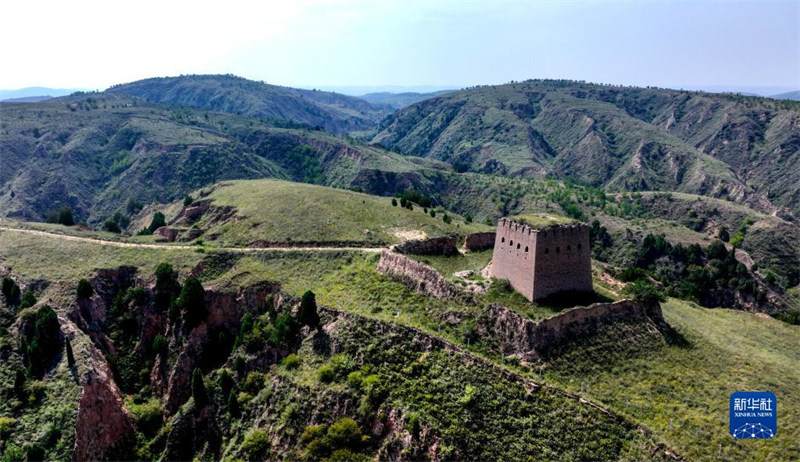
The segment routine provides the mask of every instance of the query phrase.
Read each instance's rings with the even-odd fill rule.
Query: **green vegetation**
[[[87,299],[91,297],[93,293],[93,289],[89,281],[84,278],[78,282],[77,291],[77,299]]]
[[[41,377],[49,368],[52,364],[54,357],[60,349],[60,326],[55,311],[48,305],[42,305],[35,313],[32,317],[34,321],[34,325],[32,331],[28,329],[25,335],[25,342],[27,346],[26,353],[26,358],[30,376],[35,377]],[[21,316],[25,316],[24,312]]]

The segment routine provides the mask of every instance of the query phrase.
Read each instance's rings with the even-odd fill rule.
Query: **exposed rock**
[[[447,281],[432,267],[402,255],[383,249],[376,271],[398,280],[416,290],[426,292],[438,298],[447,298],[459,296],[460,292],[455,286]]]
[[[178,229],[172,228],[166,226],[162,226],[154,231],[152,234],[162,236],[166,241],[170,242],[174,242],[177,238],[177,237],[180,232]]]
[[[444,256],[454,255],[458,253],[456,245],[456,236],[446,236],[442,237],[438,237],[425,239],[411,240],[395,246],[394,250],[400,253],[422,255],[446,255]]]

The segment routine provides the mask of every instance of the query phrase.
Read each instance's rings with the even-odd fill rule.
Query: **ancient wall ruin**
[[[592,291],[591,263],[588,226],[581,224],[556,225],[543,228],[537,228],[507,219],[501,219],[496,233],[491,272],[491,276],[500,279],[507,279],[515,289],[529,300],[538,300],[562,291]]]
[[[459,296],[460,292],[457,287],[450,283],[430,266],[407,257],[387,250],[383,250],[376,271],[398,280],[416,290],[426,292],[438,298],[447,298]]]
[[[482,232],[469,234],[465,238],[463,249],[466,251],[480,251],[493,248],[495,243],[496,233],[494,232]]]
[[[457,240],[456,236],[444,236],[442,237],[437,237],[424,239],[410,240],[395,246],[394,250],[400,253],[420,255],[443,255],[448,256],[458,254],[457,245]]]

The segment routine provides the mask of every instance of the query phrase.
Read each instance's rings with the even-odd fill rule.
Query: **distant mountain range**
[[[43,87],[29,87],[15,90],[4,90],[0,89],[0,101],[9,102],[38,102],[50,98],[68,95],[78,91],[83,91],[80,89],[58,89]]]
[[[455,90],[444,90],[440,91],[427,93],[419,93],[411,92],[399,93],[383,92],[366,94],[358,97],[378,108],[390,110],[394,111],[424,100],[450,93]]]
[[[800,90],[796,91],[795,91],[773,95],[772,98],[789,100],[800,101]]]

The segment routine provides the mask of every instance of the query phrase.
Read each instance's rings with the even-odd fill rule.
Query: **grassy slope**
[[[491,229],[485,225],[464,223],[464,219],[451,213],[452,224],[443,223],[441,211],[435,219],[425,214],[420,206],[411,211],[391,204],[391,199],[318,186],[272,180],[226,182],[204,199],[211,199],[215,206],[237,206],[237,219],[217,224],[202,218],[196,225],[206,231],[205,241],[210,241],[209,236],[218,235],[213,245],[246,245],[256,241],[279,242],[348,241],[362,242],[366,245],[378,246],[403,240],[403,233],[421,232],[429,236],[436,236],[457,233],[463,234]],[[289,215],[295,219],[285,220]]]
[[[598,342],[575,351],[552,365],[552,370],[546,377],[566,387],[598,400],[643,424],[662,437],[667,444],[691,460],[710,459],[722,454],[723,460],[797,460],[800,455],[800,413],[800,328],[765,317],[737,311],[700,308],[671,298],[663,307],[665,319],[688,343],[684,345],[641,345],[641,349],[631,349],[612,340],[607,343]],[[764,391],[774,391],[778,397],[780,411],[778,435],[773,441],[735,441],[728,434],[728,397],[735,391]]]

